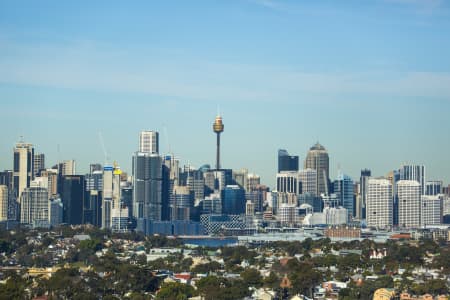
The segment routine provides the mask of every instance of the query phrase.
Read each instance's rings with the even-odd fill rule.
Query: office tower
[[[253,203],[254,207],[253,208],[255,212],[263,212],[263,207],[265,196],[266,191],[260,190],[256,190],[252,191],[249,191],[245,193],[245,197],[248,202],[249,200]]]
[[[209,170],[204,172],[203,173],[203,174],[205,182],[205,196],[209,196],[210,194],[214,193],[215,189],[215,181],[216,183],[215,172],[210,170]]]
[[[245,190],[240,187],[236,185],[227,185],[222,192],[222,210],[223,214],[237,215],[241,214],[245,214]]]
[[[102,219],[101,226],[103,229],[111,227],[111,216],[113,197],[113,174],[114,168],[111,166],[105,165],[103,171],[103,184],[102,197],[103,195],[102,202]]]
[[[399,221],[399,226],[406,228],[416,228],[420,226],[421,191],[421,187],[419,182],[414,180],[401,180],[397,182],[398,203]]]
[[[426,181],[425,188],[425,195],[431,195],[429,196],[435,195],[442,194],[443,181]]]
[[[283,204],[279,207],[278,212],[278,218],[282,225],[287,226],[293,226],[297,223],[298,219],[298,209],[296,205],[288,204]]]
[[[246,206],[245,213],[247,216],[253,216],[255,212],[255,205],[251,200],[247,200],[246,202]]]
[[[76,164],[75,160],[66,160],[58,164],[58,166],[59,174],[62,176],[75,175],[76,173]]]
[[[392,189],[392,185],[390,181],[386,179],[381,179],[369,178],[367,187],[366,210],[366,221],[368,227],[384,228],[388,228],[392,227],[393,223],[393,206]]]
[[[248,170],[246,169],[240,169],[242,170],[232,172],[232,176],[234,183],[238,185],[242,188],[246,190],[247,190],[248,184]]]
[[[421,195],[424,194],[425,190],[425,166],[423,165],[402,165],[400,169],[400,180],[413,180],[419,182],[420,186],[420,191]]]
[[[97,191],[102,191],[103,189],[103,171],[95,170],[93,170],[93,171],[86,175],[85,179],[86,181],[86,191],[96,190]]]
[[[45,155],[43,154],[34,154],[33,166],[34,176],[39,176],[41,170],[45,170]]]
[[[248,191],[252,191],[258,188],[259,185],[260,187],[260,176],[255,174],[250,173],[247,177],[247,186],[246,190]]]
[[[156,154],[138,152],[133,155],[133,217],[137,219],[145,219],[151,221],[161,221],[162,203],[162,160],[160,156]]]
[[[16,144],[16,146],[14,149],[14,165],[13,172],[14,170],[13,179],[13,184],[15,196],[19,199],[20,204],[20,197],[22,192],[25,188],[29,187],[31,181],[34,177],[33,165],[34,153],[34,149],[32,144],[31,144],[21,142]]]
[[[214,190],[221,191],[228,185],[233,185],[232,173],[232,169],[222,169],[220,170],[215,170],[213,171],[215,180],[214,186]]]
[[[141,133],[140,131],[139,144],[139,152],[146,153],[154,154],[158,154],[159,152],[159,133],[155,131],[142,131]]]
[[[217,136],[217,140],[216,147],[217,145],[216,154],[216,170],[220,170],[221,169],[220,162],[220,135],[224,130],[224,124],[223,124],[221,116],[218,115],[216,118],[214,123],[213,124],[213,130],[216,134]]]
[[[276,177],[277,183],[277,190],[278,192],[287,193],[292,193],[296,195],[301,194],[302,192],[302,184],[300,180],[299,179],[299,173],[296,171],[284,171],[280,173],[277,173]]]
[[[328,193],[329,171],[329,158],[328,153],[324,147],[318,143],[311,147],[309,151],[305,160],[304,168],[306,169],[308,168],[313,169],[317,171],[317,188],[316,195],[326,194]]]
[[[317,196],[313,193],[303,193],[297,196],[298,204],[299,206],[303,204],[307,204],[311,206],[313,208],[313,212],[322,212],[323,208],[323,202],[321,197]]]
[[[102,190],[90,190],[85,192],[85,199],[83,207],[83,217],[82,224],[91,224],[97,227],[102,227],[102,198],[103,200],[102,194]]]
[[[299,169],[299,157],[297,156],[292,156],[288,154],[287,150],[282,149],[278,149],[278,173],[282,172],[283,171],[298,171]]]
[[[9,191],[8,187],[5,185],[0,185],[0,221],[7,221],[8,219],[8,211]]]
[[[23,224],[26,224],[33,227],[48,227],[49,221],[48,211],[49,209],[48,197],[48,193],[47,189],[42,187],[36,186],[26,188],[22,193],[20,202],[21,206],[20,222]]]
[[[350,216],[354,216],[354,184],[352,179],[348,176],[344,174],[340,173],[337,178],[334,182],[334,192],[338,198],[339,206],[346,208]]]
[[[13,188],[13,178],[14,178],[13,174],[14,174],[12,170],[6,170],[2,172],[0,172],[0,185],[6,185],[12,192]]]
[[[197,170],[191,170],[187,175],[186,184],[189,188],[189,189],[193,194],[195,200],[199,200],[204,199],[205,191],[205,182],[202,171]]]
[[[362,169],[360,175],[359,195],[360,197],[360,208],[356,213],[357,217],[360,219],[365,219],[366,217],[366,208],[367,190],[368,180],[371,176],[371,170],[367,169]]]
[[[63,205],[63,222],[71,225],[75,225],[82,224],[83,214],[83,207],[85,192],[85,183],[84,176],[80,175],[69,175],[61,177],[61,198]]]
[[[217,193],[213,193],[208,196],[202,201],[202,214],[222,214],[222,204],[221,195]]]
[[[63,221],[63,206],[62,202],[60,198],[55,198],[57,199],[50,199],[49,202],[49,220],[50,226],[56,226],[62,223]]]
[[[191,217],[191,211],[193,207],[194,202],[193,193],[188,186],[174,186],[173,193],[171,197],[171,203],[170,207],[171,213],[171,221],[181,220],[184,221],[189,221]]]
[[[337,195],[334,193],[332,193],[327,195],[323,194],[319,197],[321,198],[323,203],[323,207],[339,207],[340,205],[339,199]]]
[[[443,214],[443,203],[444,195],[423,195],[422,197],[420,214],[421,212],[421,226],[439,225],[442,224]]]
[[[59,176],[58,175],[58,171],[55,169],[49,169],[41,171],[41,177],[46,178],[47,182],[47,187],[48,191],[49,199],[54,198],[58,193],[58,180]]]
[[[302,190],[301,193],[307,193],[311,194],[316,195],[317,189],[317,171],[314,169],[303,169],[298,171],[298,178],[301,183]]]

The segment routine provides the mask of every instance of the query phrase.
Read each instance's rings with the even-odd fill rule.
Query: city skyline
[[[444,150],[450,148],[448,114],[450,107],[450,60],[446,54],[450,49],[449,4],[443,1],[414,1],[384,0],[364,2],[348,1],[344,3],[251,0],[216,3],[153,3],[137,2],[133,5],[61,3],[46,1],[24,5],[4,1],[0,5],[0,78],[1,118],[8,127],[1,133],[0,169],[12,169],[12,150],[21,137],[36,146],[36,151],[45,154],[47,166],[63,160],[76,159],[78,173],[87,173],[90,163],[104,163],[104,153],[98,137],[101,131],[109,158],[117,161],[124,170],[131,174],[131,155],[138,149],[137,138],[142,129],[160,132],[160,153],[173,153],[184,162],[199,167],[205,163],[215,166],[215,135],[210,129],[218,106],[227,128],[221,136],[221,165],[225,168],[239,169],[244,167],[262,177],[262,182],[274,187],[278,149],[286,149],[303,163],[309,148],[318,141],[328,150],[330,158],[330,179],[336,178],[338,167],[356,181],[362,168],[370,168],[374,177],[382,176],[405,163],[426,165],[428,180],[450,181],[450,158]]]

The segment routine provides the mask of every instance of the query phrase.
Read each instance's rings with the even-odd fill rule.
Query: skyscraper
[[[174,186],[173,193],[171,197],[171,203],[170,207],[171,215],[170,219],[173,221],[180,220],[185,221],[189,221],[191,217],[191,211],[193,207],[193,199],[194,201],[193,193],[188,186]]]
[[[111,227],[111,222],[113,195],[113,172],[114,170],[112,166],[105,165],[103,171],[103,184],[102,197],[103,195],[102,202],[102,209],[101,218],[102,216],[101,226],[103,229],[107,229]]]
[[[145,153],[158,154],[159,152],[159,133],[155,131],[142,131],[141,133],[140,131],[139,146],[139,152]]]
[[[277,181],[277,190],[278,192],[287,193],[292,193],[298,195],[302,193],[302,184],[300,180],[299,179],[299,173],[296,171],[282,171],[284,172],[277,173],[276,177]]]
[[[220,135],[224,130],[224,125],[222,121],[222,119],[220,115],[219,114],[216,118],[214,123],[213,124],[213,130],[216,134],[217,136],[217,140],[216,147],[217,145],[216,152],[216,170],[220,170],[221,169],[220,162]]]
[[[362,169],[364,170],[361,170],[359,190],[360,198],[360,210],[356,212],[357,217],[361,219],[365,219],[366,215],[366,210],[367,194],[368,180],[371,176],[371,170],[367,169]]]
[[[302,190],[302,194],[307,193],[311,194],[312,195],[316,195],[317,189],[317,171],[314,169],[303,169],[298,171],[298,176],[299,180],[301,183]]]
[[[34,154],[34,159],[33,164],[34,164],[33,168],[34,172],[34,176],[39,176],[40,171],[45,169],[45,155],[41,153],[42,154]]]
[[[441,181],[426,181],[425,188],[425,195],[437,195],[442,193],[443,182]]]
[[[0,185],[0,221],[7,221],[8,217],[8,204],[9,194],[8,187],[5,185]]]
[[[438,225],[442,224],[443,212],[443,195],[422,195],[421,206],[421,211],[420,209],[421,217],[421,226]]]
[[[34,227],[48,227],[49,223],[49,210],[48,193],[47,189],[42,187],[36,186],[25,188],[21,195],[21,207],[20,222]]]
[[[298,171],[299,169],[299,157],[297,156],[292,156],[284,149],[279,149],[278,152],[278,174],[282,171]]]
[[[14,169],[13,167],[14,175],[13,186],[15,195],[20,203],[20,198],[22,191],[26,188],[30,186],[30,182],[34,177],[33,165],[34,166],[33,160],[34,158],[34,150],[33,145],[28,143],[21,142],[16,144],[16,146],[14,149]]]
[[[73,225],[81,224],[83,217],[83,207],[85,192],[85,183],[84,176],[78,175],[70,175],[62,177],[61,189],[62,189],[61,195],[61,199],[63,204],[63,222]]]
[[[425,166],[423,165],[402,165],[400,169],[400,180],[413,180],[419,182],[420,186],[420,193],[422,196],[425,192]]]
[[[370,178],[368,181],[367,191],[366,212],[367,227],[386,228],[392,227],[393,223],[393,206],[392,189],[392,185],[389,180],[385,179],[380,179]]]
[[[245,202],[246,204],[245,196],[245,192],[242,188],[237,185],[227,185],[222,192],[222,213],[227,214],[234,215],[245,214]]]
[[[329,157],[327,151],[321,144],[317,143],[311,147],[309,151],[305,160],[304,167],[305,169],[309,168],[317,171],[317,189],[316,194],[319,195],[328,193],[329,171]]]
[[[162,205],[162,159],[158,154],[154,154],[142,152],[137,152],[133,157],[133,217],[137,219],[145,219],[151,221],[161,221]]]
[[[334,182],[334,192],[338,198],[339,205],[347,209],[349,216],[354,216],[354,187],[353,180],[348,176],[344,174],[340,173],[337,178]]]
[[[420,226],[421,192],[421,187],[419,182],[414,180],[401,180],[397,182],[398,204],[399,222],[398,226],[406,228],[416,228]]]

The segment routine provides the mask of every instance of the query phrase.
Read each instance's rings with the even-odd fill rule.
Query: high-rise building
[[[45,155],[43,154],[34,154],[33,166],[34,176],[40,176],[40,172],[41,170],[45,170]]]
[[[59,172],[61,176],[75,175],[76,173],[76,164],[75,160],[66,160],[58,164],[59,168]]]
[[[307,193],[319,196],[316,194],[317,190],[317,171],[314,169],[303,169],[298,171],[298,178],[301,183],[302,191],[300,192],[305,193]]]
[[[68,175],[62,177],[61,190],[61,198],[63,205],[63,221],[71,225],[75,225],[82,224],[83,214],[83,207],[85,192],[85,183],[84,176],[80,175]]]
[[[103,171],[103,178],[102,201],[102,208],[101,217],[102,215],[101,228],[106,229],[111,228],[111,220],[113,204],[113,173],[114,169],[113,166],[105,165]]]
[[[413,180],[419,182],[420,186],[420,191],[421,195],[425,193],[425,181],[426,183],[425,177],[426,179],[425,172],[425,166],[423,165],[402,165],[400,169],[400,180]]]
[[[17,143],[14,149],[14,166],[13,170],[14,174],[13,184],[14,190],[15,195],[20,203],[21,195],[22,191],[26,188],[30,186],[30,182],[34,177],[34,172],[33,168],[34,164],[33,162],[34,156],[34,149],[32,144],[20,142],[21,143]]]
[[[252,191],[258,188],[259,185],[260,187],[260,177],[259,175],[250,173],[247,177],[247,186],[246,190],[248,191]]]
[[[393,206],[392,189],[392,185],[390,181],[386,179],[382,179],[370,178],[368,181],[367,191],[366,206],[366,221],[368,227],[384,228],[388,228],[392,227],[393,223]]]
[[[63,221],[63,206],[62,202],[60,198],[55,198],[57,199],[51,199],[49,202],[49,225],[52,226],[56,226],[62,223]]]
[[[7,186],[5,185],[0,185],[0,221],[7,221],[8,219],[8,208],[9,194],[9,190]]]
[[[246,190],[247,190],[248,184],[248,170],[246,169],[241,169],[243,170],[235,171],[233,169],[232,176],[234,183],[238,185],[242,188]]]
[[[222,204],[221,195],[218,193],[213,193],[203,199],[202,206],[202,214],[222,214]]]
[[[185,221],[189,221],[191,217],[191,211],[193,207],[193,192],[191,192],[188,186],[174,186],[173,193],[171,197],[171,220],[173,221],[180,220]]]
[[[288,150],[280,149],[278,151],[278,173],[282,172],[283,171],[298,171],[299,169],[299,157],[297,156],[292,156],[286,151]]]
[[[85,203],[83,207],[83,217],[82,224],[91,224],[98,227],[102,227],[102,198],[103,200],[102,194],[102,190],[91,190],[85,192],[85,199],[86,197]]]
[[[334,192],[338,198],[339,206],[346,208],[350,216],[354,216],[354,187],[353,180],[348,176],[344,174],[340,173],[337,178],[334,182]]]
[[[227,185],[222,192],[222,212],[225,214],[234,215],[245,214],[245,204],[246,202],[245,197],[245,193],[244,189],[236,185]]]
[[[397,182],[398,203],[399,221],[399,226],[406,228],[416,228],[420,227],[421,191],[421,187],[419,182],[414,180],[401,180]]]
[[[41,177],[46,178],[47,182],[47,186],[49,199],[54,198],[58,193],[58,179],[59,181],[58,171],[55,169],[48,169],[40,172]]]
[[[360,206],[359,204],[360,209],[356,212],[356,217],[360,219],[365,219],[366,217],[366,210],[367,192],[368,180],[371,176],[371,170],[367,169],[363,169],[362,171],[361,169],[360,180],[359,190],[360,202]]]
[[[302,193],[302,184],[300,180],[299,179],[299,173],[296,171],[284,171],[280,173],[277,173],[276,177],[277,181],[277,190],[278,192],[287,193],[292,193],[296,195],[298,195]]]
[[[221,134],[224,130],[224,125],[222,121],[222,118],[219,114],[216,118],[214,123],[213,124],[213,130],[216,134],[217,135],[216,152],[216,170],[220,170],[221,169],[220,162],[220,136]]]
[[[145,219],[151,221],[161,221],[162,203],[162,160],[160,156],[156,154],[137,152],[133,157],[133,217],[136,219]]]
[[[23,224],[26,224],[33,227],[48,227],[49,223],[49,210],[48,193],[47,189],[42,187],[36,186],[26,188],[22,193],[20,202],[21,206],[20,222]]]
[[[159,152],[159,133],[155,131],[142,131],[141,133],[140,131],[139,146],[139,152],[146,153],[154,154],[158,154]]]
[[[305,169],[309,168],[317,171],[317,188],[316,195],[326,194],[328,193],[329,171],[329,157],[327,151],[321,144],[317,143],[311,147],[309,151],[305,160],[304,167]]]
[[[421,226],[429,226],[438,225],[442,224],[443,214],[443,203],[444,195],[423,195],[422,197],[420,214],[421,212]]]
[[[442,193],[443,182],[441,181],[426,181],[425,188],[425,195],[431,195],[429,196],[437,195]]]

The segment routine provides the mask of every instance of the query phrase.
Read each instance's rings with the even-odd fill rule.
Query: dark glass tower
[[[288,150],[280,149],[278,151],[278,172],[285,171],[298,171],[299,169],[299,157],[297,156],[292,156],[286,151]]]

